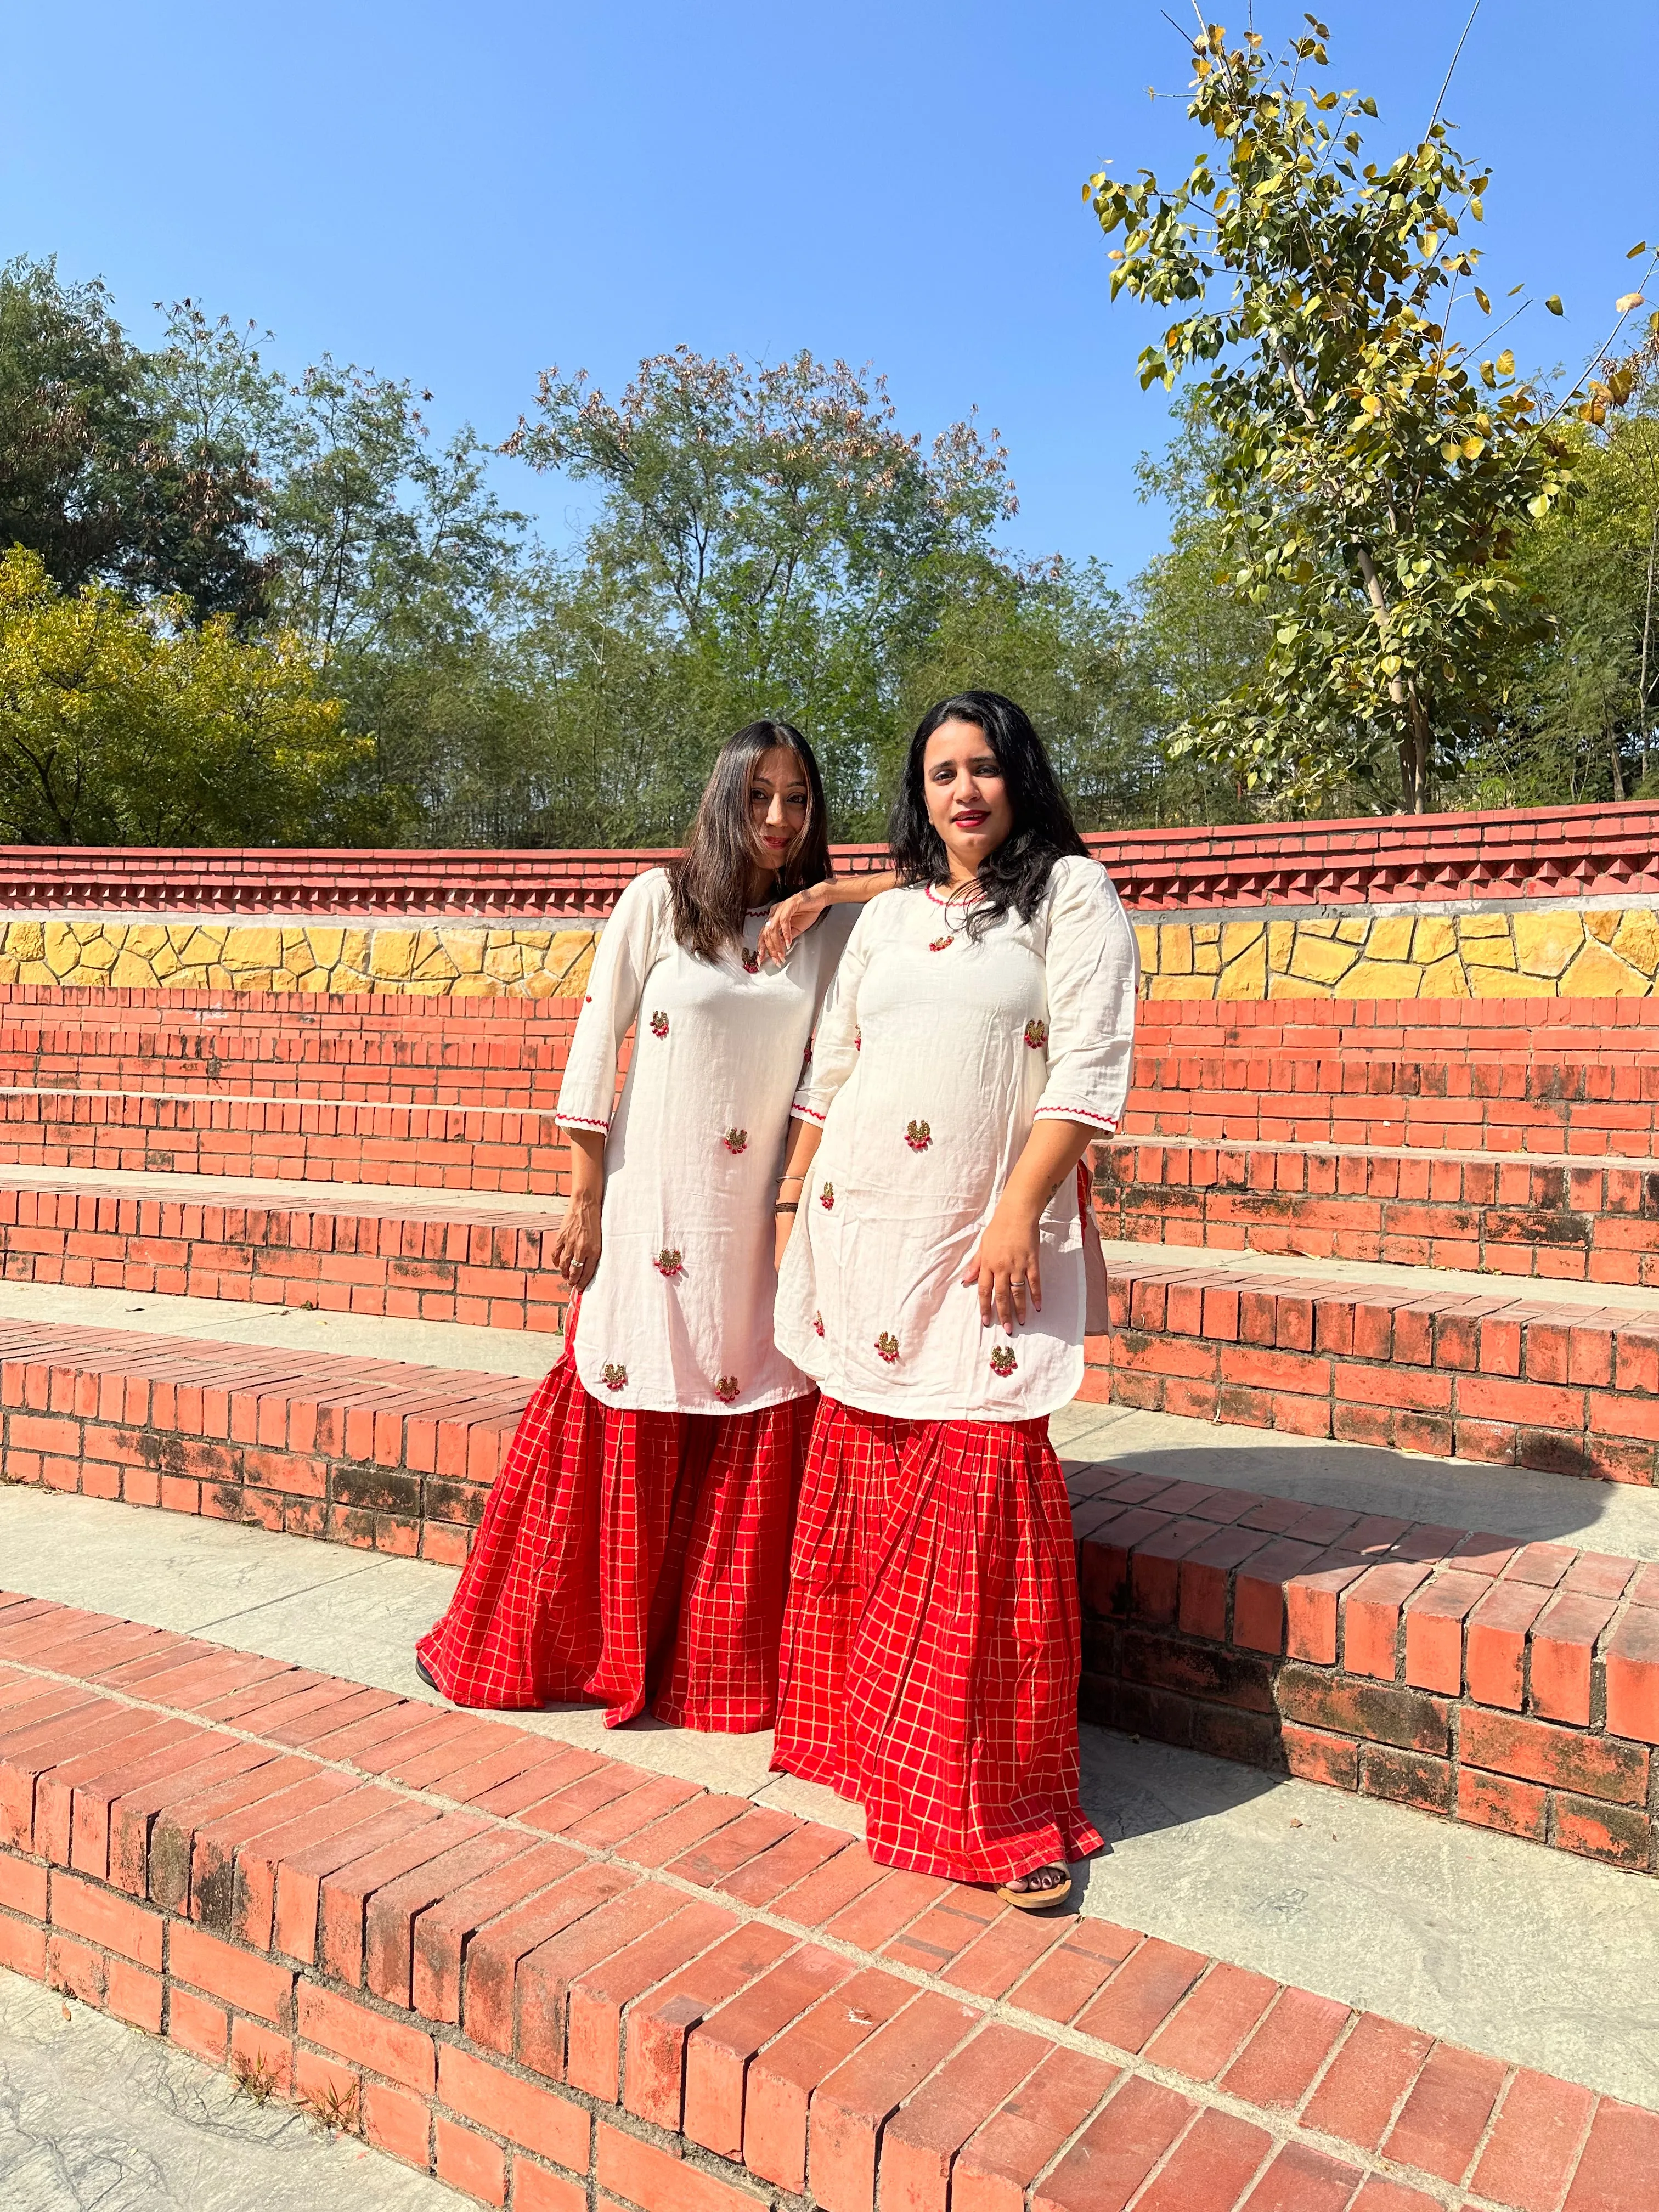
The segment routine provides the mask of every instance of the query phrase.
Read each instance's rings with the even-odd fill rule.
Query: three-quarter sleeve
[[[1048,1005],[1048,1078],[1035,1117],[1069,1120],[1109,1134],[1115,1132],[1127,1099],[1131,1072],[1139,970],[1138,948],[1115,888],[1103,866],[1089,860],[1071,857],[1058,863],[1054,872],[1045,959]]]
[[[651,870],[626,886],[599,937],[586,1000],[577,1023],[560,1091],[556,1119],[559,1125],[608,1133],[614,1109],[618,1057],[623,1042],[637,1017],[647,975],[659,956],[669,900],[668,878],[661,870]]]
[[[872,939],[870,921],[880,902],[879,896],[862,908],[823,994],[805,1061],[792,1106],[792,1116],[823,1125],[830,1103],[857,1066],[858,1043],[857,1000],[859,982],[867,962]]]

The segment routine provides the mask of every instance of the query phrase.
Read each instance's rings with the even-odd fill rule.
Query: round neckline
[[[953,890],[949,896],[941,896],[937,886],[930,883],[922,886],[927,897],[933,902],[947,908],[959,902],[970,893],[978,891],[981,888],[975,878]]]

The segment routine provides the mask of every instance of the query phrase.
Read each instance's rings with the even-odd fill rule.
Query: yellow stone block
[[[561,978],[561,996],[580,997],[585,994],[591,976],[597,945],[597,938],[590,934],[587,948],[579,955]]]
[[[1338,921],[1335,935],[1338,941],[1356,946],[1363,945],[1366,940],[1371,924],[1369,917],[1346,917]]]
[[[109,983],[116,988],[148,988],[155,987],[156,978],[150,963],[128,948],[124,948],[118,956],[109,974]]]
[[[493,945],[485,957],[485,973],[501,981],[517,981],[523,973],[524,956],[521,948],[510,944]]]
[[[170,943],[164,942],[149,956],[149,963],[158,980],[172,975],[178,971],[180,965],[177,952]]]
[[[343,963],[336,967],[331,975],[329,988],[333,994],[356,994],[373,991],[376,987],[369,976]]]
[[[1529,977],[1504,968],[1469,963],[1466,969],[1473,996],[1478,999],[1555,997],[1556,988],[1551,980]]]
[[[500,995],[496,986],[492,978],[481,975],[464,975],[454,982],[451,988],[450,995],[458,997],[491,996]]]
[[[1198,943],[1194,945],[1194,963],[1195,973],[1216,976],[1220,973],[1222,963],[1218,943]]]
[[[79,964],[80,945],[71,926],[61,921],[50,921],[45,925],[43,956],[46,964],[55,978],[66,976]]]
[[[248,968],[228,970],[233,988],[244,992],[265,992],[282,988],[274,982],[274,971],[268,969]]]
[[[562,977],[550,973],[544,969],[532,973],[526,978],[523,987],[524,994],[534,999],[542,999],[563,994]]]
[[[1155,926],[1133,925],[1133,933],[1138,948],[1142,975],[1154,975],[1158,970],[1158,933]]]
[[[301,933],[295,933],[291,942],[285,932],[283,949],[283,964],[286,970],[297,977],[313,970],[318,964],[307,938]]]
[[[1443,962],[1454,952],[1457,935],[1451,920],[1442,916],[1425,916],[1415,921],[1411,957],[1421,965]]]
[[[1626,912],[1613,939],[1613,951],[1650,980],[1659,968],[1659,923],[1650,910],[1640,909]]]
[[[556,933],[550,929],[542,928],[518,929],[514,932],[514,940],[521,946],[544,952],[553,943]]]
[[[377,978],[390,980],[404,979],[410,975],[415,957],[416,937],[414,932],[400,929],[376,929],[373,933],[368,971]]]
[[[282,933],[279,927],[240,925],[230,929],[226,939],[222,957],[224,966],[234,970],[270,970],[282,963]]]
[[[1223,968],[1216,995],[1219,1000],[1232,1001],[1258,1001],[1267,997],[1267,972],[1266,937],[1260,925],[1256,925],[1254,939]]]
[[[349,972],[358,975],[366,975],[369,967],[370,933],[364,929],[352,928],[343,932],[341,948],[337,960],[330,964],[343,966]],[[319,957],[323,957],[319,948]]]
[[[106,926],[101,919],[91,918],[73,922],[70,926],[77,942],[83,945],[96,941],[103,933]]]
[[[1454,954],[1424,968],[1419,995],[1423,998],[1468,999],[1470,995],[1469,986],[1461,963]]]
[[[315,960],[325,969],[332,969],[343,957],[345,933],[343,928],[307,924],[304,933]]]
[[[1467,969],[1514,969],[1516,966],[1515,951],[1508,936],[1489,937],[1464,941],[1461,946],[1461,956]]]
[[[298,987],[302,992],[325,993],[330,989],[330,970],[319,963],[298,976]]]
[[[560,977],[560,995],[578,995],[584,988],[597,945],[597,933],[590,928],[558,932],[554,937],[544,964],[547,971]],[[575,982],[572,980],[579,972],[583,981]]]
[[[1334,939],[1308,937],[1304,927],[1299,928],[1290,966],[1290,975],[1304,981],[1328,985],[1339,981],[1355,963],[1358,955],[1353,946]]]
[[[38,962],[43,960],[45,937],[42,923],[32,921],[14,921],[8,926],[4,939],[7,953],[20,961]]]
[[[1650,990],[1650,981],[1598,943],[1589,942],[1559,981],[1557,995],[1566,997],[1647,995]]]
[[[1222,927],[1220,945],[1224,965],[1230,963],[1263,937],[1265,925],[1260,921],[1227,922]]]
[[[49,986],[55,986],[60,980],[55,971],[43,961],[27,961],[21,963],[17,980],[21,983]]]
[[[1325,939],[1335,938],[1339,924],[1334,918],[1313,916],[1297,919],[1293,926],[1298,937]]]
[[[398,987],[410,995],[442,996],[450,995],[451,978],[434,976],[427,978],[416,977]]]
[[[1188,975],[1193,972],[1193,940],[1191,925],[1166,923],[1160,926],[1160,975],[1166,977]]]
[[[218,961],[228,931],[222,927],[198,924],[179,948],[179,963],[187,968],[205,968]]]
[[[1513,938],[1518,969],[1525,974],[1553,979],[1563,972],[1585,940],[1581,916],[1569,908],[1547,911],[1519,913],[1514,917]]]
[[[1620,911],[1614,909],[1599,909],[1588,912],[1584,915],[1585,926],[1590,936],[1605,944],[1612,941],[1624,917]]]
[[[440,942],[454,965],[459,975],[477,974],[482,970],[486,949],[485,933],[481,929],[466,930],[449,928],[439,931]]]
[[[1296,931],[1295,923],[1286,921],[1273,921],[1267,926],[1267,957],[1270,969],[1277,972],[1282,972],[1288,969],[1294,945]]]
[[[454,963],[441,947],[435,947],[420,962],[415,972],[415,981],[419,985],[434,984],[441,986],[453,980],[459,972]]]
[[[147,960],[168,944],[169,931],[167,925],[156,923],[136,923],[129,926],[125,933],[125,951]]]
[[[1194,925],[1194,939],[1195,945],[1206,944],[1219,945],[1221,925],[1218,922]]]
[[[1366,957],[1348,971],[1334,995],[1343,998],[1392,1000],[1415,998],[1419,993],[1423,971],[1408,962],[1385,962]]]
[[[1505,914],[1478,912],[1457,916],[1457,927],[1460,941],[1495,938],[1509,938],[1509,918]]]
[[[1381,915],[1373,921],[1366,945],[1366,957],[1370,962],[1403,962],[1411,958],[1415,919],[1408,914]]]
[[[1291,974],[1273,975],[1270,981],[1269,995],[1271,999],[1312,999],[1330,1000],[1334,994],[1331,987]]]
[[[21,962],[9,956],[0,955],[0,984],[11,984],[18,981]]]
[[[1159,1000],[1207,1000],[1214,997],[1214,980],[1206,975],[1164,975],[1152,979],[1148,996]]]

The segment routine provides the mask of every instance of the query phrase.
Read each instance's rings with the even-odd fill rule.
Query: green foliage
[[[1611,370],[1575,422],[1577,495],[1528,534],[1517,553],[1516,568],[1549,619],[1542,634],[1506,672],[1500,689],[1504,708],[1474,753],[1455,793],[1462,804],[1492,805],[1659,797],[1659,333]]]
[[[1422,809],[1433,776],[1455,767],[1486,727],[1491,678],[1538,620],[1510,564],[1528,522],[1547,514],[1571,481],[1571,441],[1538,421],[1540,403],[1506,349],[1477,362],[1449,328],[1457,308],[1490,313],[1464,226],[1480,220],[1488,177],[1460,157],[1442,120],[1385,167],[1362,163],[1358,116],[1376,113],[1371,100],[1318,86],[1328,33],[1310,16],[1311,33],[1271,58],[1254,32],[1231,50],[1218,25],[1195,40],[1189,117],[1213,141],[1171,191],[1145,170],[1129,185],[1097,173],[1085,189],[1107,237],[1116,234],[1112,293],[1184,310],[1141,358],[1142,386],[1201,369],[1193,395],[1216,440],[1207,493],[1234,598],[1273,617],[1267,652],[1224,699],[1184,722],[1172,748],[1224,764],[1251,791],[1286,809],[1317,809],[1357,782],[1386,794],[1391,752],[1407,804]]]
[[[0,839],[15,842],[258,844],[276,834],[291,842],[346,842],[398,830],[397,811],[340,805],[337,797],[364,742],[344,732],[340,702],[322,695],[301,641],[284,632],[255,643],[240,640],[224,615],[194,623],[184,602],[162,599],[140,610],[106,586],[93,583],[69,593],[52,580],[40,555],[17,546],[0,558]]]
[[[133,592],[182,593],[200,617],[224,612],[245,622],[263,611],[267,568],[252,548],[261,488],[251,452],[235,440],[202,432],[176,409],[163,364],[137,349],[122,331],[101,284],[62,285],[52,263],[17,259],[0,269],[0,547],[20,543],[40,554],[49,573],[65,587],[100,580]]]

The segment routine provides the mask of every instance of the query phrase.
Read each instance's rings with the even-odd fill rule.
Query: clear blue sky
[[[1102,161],[1183,172],[1193,144],[1179,94],[1186,49],[1155,0],[962,0],[632,1],[628,6],[515,0],[240,0],[84,1],[59,11],[9,0],[0,104],[0,239],[4,252],[58,253],[65,276],[103,275],[132,328],[151,335],[150,301],[185,295],[276,331],[276,358],[293,370],[323,349],[432,386],[436,419],[504,436],[550,362],[618,387],[641,355],[677,344],[770,357],[804,346],[884,370],[906,427],[929,434],[975,404],[1007,440],[1023,505],[1009,540],[1030,553],[1100,554],[1125,579],[1163,539],[1161,519],[1136,502],[1133,460],[1166,435],[1160,394],[1141,395],[1133,368],[1151,323],[1107,301],[1105,246],[1079,198],[1082,178]],[[1487,288],[1495,296],[1524,276],[1566,302],[1565,324],[1534,310],[1510,335],[1522,362],[1576,365],[1604,335],[1637,237],[1659,240],[1659,188],[1651,92],[1659,0],[1636,0],[1611,23],[1563,0],[1485,0],[1446,105],[1470,152],[1489,161]],[[1336,76],[1378,97],[1368,149],[1386,159],[1421,130],[1468,11],[1462,0],[1339,0],[1327,11]],[[582,495],[502,462],[499,484],[559,543],[580,524]],[[1258,14],[1269,38],[1301,23],[1290,6]]]

